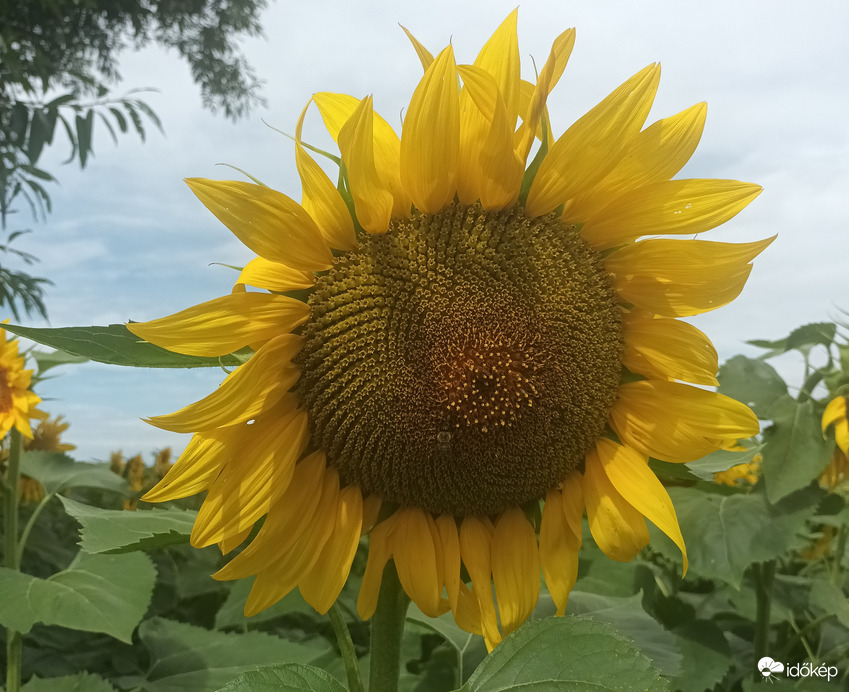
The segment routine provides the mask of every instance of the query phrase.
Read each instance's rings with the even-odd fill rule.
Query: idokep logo
[[[805,663],[785,664],[768,657],[762,657],[757,664],[757,668],[765,680],[771,681],[784,672],[785,677],[791,679],[815,677],[818,678],[823,678],[830,681],[837,676],[839,672],[837,666],[830,666],[822,665],[816,666],[810,663]]]

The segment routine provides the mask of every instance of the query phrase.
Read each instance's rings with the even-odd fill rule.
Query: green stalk
[[[352,640],[344,616],[338,603],[334,602],[329,611],[328,615],[336,636],[345,666],[348,683],[349,692],[364,692],[363,682],[360,675],[357,658]]]
[[[401,643],[409,599],[400,584],[394,562],[390,561],[384,570],[376,611],[371,620],[369,692],[397,692],[400,672],[400,655]]]
[[[776,567],[774,559],[761,564],[753,564],[753,572],[755,579],[756,601],[756,617],[754,643],[754,658],[755,662],[768,655],[771,601],[773,584]],[[756,682],[761,679],[760,673],[756,668],[754,678]]]
[[[7,491],[5,501],[5,567],[15,571],[20,571],[20,563],[18,551],[18,491],[20,476],[20,462],[22,450],[22,439],[19,431],[14,426],[11,430],[8,464],[5,481]],[[21,680],[21,669],[22,649],[21,634],[7,627],[7,663],[6,692],[19,692]]]

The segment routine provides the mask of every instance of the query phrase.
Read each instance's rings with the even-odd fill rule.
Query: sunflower
[[[425,614],[435,617],[451,609],[459,626],[484,636],[490,649],[528,617],[538,600],[541,571],[560,615],[576,579],[584,513],[599,548],[613,560],[630,560],[648,543],[647,518],[686,551],[670,498],[648,464],[648,458],[687,462],[759,431],[758,420],[745,405],[697,385],[716,385],[717,355],[705,334],[680,319],[718,308],[737,297],[751,270],[750,263],[772,240],[739,244],[661,237],[702,233],[730,219],[761,192],[757,185],[727,180],[671,179],[691,156],[702,133],[706,109],[702,103],[643,128],[659,82],[659,65],[651,65],[632,76],[555,140],[548,122],[546,101],[564,69],[574,43],[574,29],[558,36],[535,83],[521,80],[515,10],[486,43],[473,65],[457,65],[450,45],[435,57],[410,36],[425,71],[406,108],[401,137],[373,110],[372,99],[320,92],[311,98],[340,151],[340,185],[335,185],[302,144],[305,107],[295,129],[296,166],[302,183],[301,204],[262,184],[190,178],[191,191],[257,256],[244,267],[231,294],[154,321],[127,325],[138,337],[178,353],[217,357],[248,346],[253,352],[211,395],[174,413],[149,419],[158,428],[194,434],[184,453],[146,500],[166,501],[206,491],[191,537],[195,546],[219,545],[225,554],[241,544],[262,517],[264,522],[250,543],[215,576],[221,580],[256,576],[245,613],[262,611],[296,587],[318,612],[327,612],[344,585],[362,534],[370,533],[368,558],[357,604],[363,619],[374,614],[385,566],[392,560],[404,590]]]
[[[824,434],[830,426],[834,426],[835,441],[838,448],[842,451],[844,455],[849,455],[849,406],[847,406],[847,397],[843,396],[835,396],[826,407],[822,419],[822,430]]]
[[[47,414],[35,408],[42,399],[29,389],[33,370],[24,370],[25,362],[24,357],[19,356],[17,339],[7,340],[5,331],[0,327],[0,439],[4,438],[14,426],[25,438],[32,439],[33,433],[30,423],[31,418],[45,419]]]

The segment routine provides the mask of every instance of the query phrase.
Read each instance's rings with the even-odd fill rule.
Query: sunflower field
[[[401,136],[374,109],[372,98],[315,92],[297,120],[293,135],[302,202],[257,181],[187,179],[197,199],[254,254],[217,297],[156,320],[102,326],[35,328],[3,323],[0,351],[3,529],[0,605],[6,692],[151,692],[611,690],[749,691],[767,683],[778,690],[836,690],[849,682],[849,326],[835,322],[807,324],[780,340],[749,341],[761,355],[734,357],[721,364],[709,337],[685,319],[723,307],[740,295],[757,258],[776,237],[740,244],[704,239],[759,196],[760,185],[736,180],[676,177],[696,149],[705,124],[705,103],[647,124],[661,76],[657,63],[637,72],[562,133],[552,132],[547,104],[573,50],[575,30],[559,34],[532,82],[521,78],[515,10],[494,32],[472,64],[457,64],[451,44],[435,55],[407,31],[423,72],[404,113]],[[192,436],[175,462],[168,448],[100,464],[79,459],[61,437],[71,422],[49,415],[38,391],[44,377],[88,361],[135,368],[220,368],[223,381],[213,392],[173,413],[150,417],[151,426]],[[304,120],[316,112],[339,151],[323,152],[302,139]],[[773,364],[779,359],[802,370],[787,383]]]

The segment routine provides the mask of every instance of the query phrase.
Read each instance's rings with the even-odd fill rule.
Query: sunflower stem
[[[356,654],[349,630],[343,613],[338,603],[334,602],[329,611],[328,615],[336,637],[345,666],[348,683],[349,692],[364,692],[364,688],[360,673]]]
[[[409,598],[401,586],[394,563],[390,560],[383,572],[377,607],[371,621],[369,692],[397,692],[400,672],[400,650]]]
[[[776,564],[773,559],[762,564],[753,564],[753,571],[755,579],[756,599],[756,618],[754,642],[754,658],[755,662],[768,655],[770,619],[771,602],[773,582],[776,568]],[[756,667],[754,675],[755,682],[761,679],[761,674]]]
[[[14,426],[10,433],[10,447],[5,482],[7,490],[5,501],[5,567],[15,571],[20,571],[20,563],[18,549],[18,489],[20,478],[20,462],[22,451],[22,439],[19,431]],[[19,692],[21,679],[22,642],[20,633],[8,627],[6,631],[7,647],[7,663],[6,692]]]

